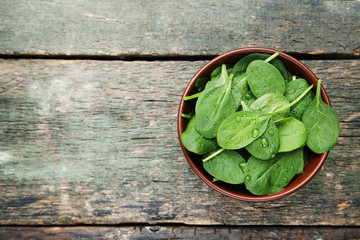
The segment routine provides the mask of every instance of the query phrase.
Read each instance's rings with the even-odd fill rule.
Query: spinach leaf
[[[243,74],[246,70],[248,66],[252,61],[257,60],[264,60],[268,59],[271,55],[270,54],[256,53],[252,53],[242,58],[234,65],[232,73],[236,76]],[[269,63],[273,65],[277,68],[284,78],[287,74],[287,70],[285,66],[280,59],[276,58],[272,59]]]
[[[264,60],[266,59],[271,55],[267,54],[257,53],[253,53],[248,55],[247,55],[239,60],[234,66],[233,69],[233,73],[235,76],[241,75],[245,72],[248,66],[252,61],[257,60]]]
[[[206,171],[216,179],[227,183],[234,184],[239,184],[244,183],[244,179],[245,177],[242,169],[240,164],[245,163],[245,161],[241,155],[235,151],[231,150],[225,150],[220,154],[216,156],[209,161],[203,162],[203,166]]]
[[[209,139],[205,138],[196,131],[195,128],[194,123],[195,117],[193,117],[189,122],[186,129],[181,135],[181,141],[184,146],[188,151],[193,152],[200,155],[205,154],[219,147],[218,146],[216,139]]]
[[[195,114],[197,115],[195,119],[195,126],[197,131],[202,135],[207,138],[212,138],[216,137],[217,130],[222,121],[229,115],[235,112],[238,107],[234,98],[231,92],[232,81],[233,79],[233,75],[228,76],[225,64],[221,65],[223,66],[220,78],[215,81],[211,80],[206,86],[204,90],[200,95],[197,101],[195,108]]]
[[[210,79],[213,80],[215,78],[219,77],[220,74],[222,70],[222,65],[214,69],[210,75]],[[228,75],[232,73],[232,69],[234,65],[232,64],[225,64],[227,71]]]
[[[302,156],[302,161],[301,161],[298,169],[296,173],[296,174],[300,174],[303,173],[303,172],[305,165],[307,157],[307,155],[305,150],[303,147]]]
[[[242,109],[242,111],[255,111],[255,110],[250,108],[246,103],[245,101],[241,101]]]
[[[249,90],[249,88],[246,79],[246,74],[241,75],[236,77],[234,77],[232,84],[232,94],[238,107],[238,109],[241,104],[241,101],[245,99],[246,97],[246,95]]]
[[[280,145],[279,152],[288,152],[304,146],[306,142],[307,138],[307,133],[305,125],[300,121],[295,118],[291,117],[288,117],[275,122],[279,132],[280,141]]]
[[[313,86],[312,85],[308,88],[299,96],[293,101],[287,105],[273,112],[260,114],[254,111],[242,111],[234,113],[227,117],[220,125],[218,129],[217,135],[217,139],[219,146],[225,149],[237,149],[245,147],[263,134],[267,127],[269,119],[274,116],[288,110],[292,106],[298,102]]]
[[[259,114],[253,111],[241,111],[232,114],[223,121],[219,127],[217,135],[217,140],[220,147],[227,149],[238,149],[244,147],[248,145],[263,134],[267,127],[268,122],[271,116]]]
[[[251,108],[262,112],[263,113],[271,113],[276,111],[288,105],[290,103],[289,102],[286,97],[285,98],[282,94],[276,93],[269,93],[262,96],[257,99],[251,104]],[[282,118],[288,115],[290,110],[290,108],[289,108],[274,116],[273,117],[274,121]]]
[[[289,183],[295,175],[299,168],[303,159],[303,149],[297,149],[297,150],[289,152],[277,154],[274,158],[264,161],[251,156],[246,165],[245,176],[245,186],[252,194],[257,195],[265,195],[277,192],[289,184]]]
[[[279,150],[280,144],[279,132],[273,120],[271,119],[270,119],[266,130],[262,135],[247,146],[245,147],[248,152],[253,156],[259,159],[264,160],[272,159]]]
[[[201,77],[197,79],[195,84],[195,88],[200,92],[204,90],[207,83],[210,79],[206,77]]]
[[[309,87],[309,86],[308,82],[304,79],[299,78],[297,79],[292,81],[288,83],[286,87],[285,96],[290,102],[296,99],[305,89]],[[300,120],[301,120],[302,115],[303,113],[315,98],[315,94],[312,92],[308,92],[299,102],[292,107],[291,108],[290,112],[290,116],[292,116]]]
[[[251,106],[252,103],[257,99],[251,91],[252,90],[248,90],[245,95],[245,98],[243,99],[245,103],[249,106]]]
[[[314,100],[304,112],[302,118],[303,123],[306,127],[308,135],[307,142],[308,147],[314,152],[320,154],[328,151],[332,149],[336,143],[339,136],[340,129],[338,117],[333,109],[325,103],[323,101],[321,98],[321,79],[319,79],[317,84],[317,88],[316,95]]]
[[[251,62],[248,67],[246,71],[247,79],[249,86],[254,95],[258,98],[265,94],[270,93],[278,93],[283,94],[285,91],[285,82],[283,77],[279,71],[271,64],[261,60],[256,60]]]
[[[286,72],[283,74],[282,74],[286,84],[287,84],[293,80],[293,76],[287,69]]]

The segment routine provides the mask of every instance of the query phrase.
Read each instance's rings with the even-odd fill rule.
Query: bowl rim
[[[181,98],[178,110],[177,121],[178,138],[179,138],[181,149],[188,163],[197,176],[210,187],[216,191],[224,195],[234,199],[251,202],[256,202],[269,201],[279,199],[294,193],[305,185],[316,175],[323,165],[330,151],[320,154],[320,159],[308,176],[305,178],[298,184],[294,187],[289,189],[284,188],[278,192],[267,195],[260,196],[254,195],[250,197],[236,194],[230,192],[217,185],[211,181],[196,167],[191,158],[187,149],[183,145],[181,141],[181,135],[184,130],[182,127],[182,123],[183,119],[181,115],[185,105],[184,97],[187,96],[192,89],[191,86],[193,86],[198,77],[202,75],[205,70],[210,66],[234,54],[243,53],[248,54],[258,52],[272,54],[279,51],[279,56],[276,58],[282,58],[287,60],[298,66],[315,80],[314,87],[316,89],[318,79],[314,73],[304,64],[295,58],[283,52],[271,48],[257,47],[243,47],[226,52],[214,58],[201,67],[191,79],[185,89]],[[323,101],[330,106],[332,105],[322,84],[321,91]]]

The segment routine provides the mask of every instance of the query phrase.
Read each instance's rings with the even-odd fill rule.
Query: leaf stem
[[[244,111],[250,111],[251,110],[244,101],[241,101],[242,109]]]
[[[223,152],[225,149],[223,148],[221,148],[219,149],[215,152],[210,155],[202,160],[204,162],[208,161],[209,160]]]
[[[283,111],[289,108],[295,104],[303,98],[313,87],[313,85],[310,85],[307,89],[292,102],[286,106],[274,112],[268,113],[264,115],[268,115],[272,116],[282,112]]]
[[[279,52],[277,52],[275,53],[269,57],[265,60],[264,61],[268,63],[269,62],[275,58],[279,55]]]
[[[185,101],[197,98],[200,96],[201,92],[199,92],[192,95],[186,96],[184,98]]]
[[[193,117],[189,114],[186,114],[182,113],[181,115],[182,117],[187,119],[191,119]]]
[[[318,79],[317,83],[316,98],[317,102],[319,102],[321,98],[321,81],[323,80],[319,79]]]

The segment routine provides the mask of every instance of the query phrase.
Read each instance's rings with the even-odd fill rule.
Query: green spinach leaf
[[[201,77],[197,79],[195,84],[195,88],[200,92],[204,90],[207,83],[208,81],[209,83],[210,79],[206,77]]]
[[[305,125],[300,121],[295,118],[291,117],[288,117],[275,122],[279,132],[280,141],[280,145],[279,152],[288,152],[304,146],[306,142],[307,138],[307,133]]]
[[[259,159],[264,160],[272,159],[279,150],[280,144],[279,132],[273,120],[271,119],[270,119],[266,130],[262,135],[247,146],[245,147],[248,152],[253,156]]]
[[[222,70],[222,65],[214,69],[210,75],[210,79],[213,80],[214,78],[218,78],[219,77]],[[232,69],[234,65],[232,64],[225,64],[227,71],[228,75],[231,74],[233,69]]]
[[[196,131],[195,128],[194,123],[195,117],[193,117],[189,122],[186,129],[181,135],[181,141],[183,145],[188,151],[196,153],[202,155],[207,153],[218,148],[218,145],[216,139],[209,139],[205,138]]]
[[[340,130],[339,121],[338,117],[333,109],[325,103],[323,101],[321,98],[321,78],[317,84],[317,88],[316,95],[314,100],[304,112],[302,118],[303,123],[306,127],[308,135],[307,142],[308,147],[314,152],[320,154],[326,152],[330,150],[334,147],[337,142],[339,135]]]
[[[257,99],[251,91],[252,90],[248,90],[245,95],[245,98],[243,100],[248,106],[252,106],[250,105]]]
[[[207,138],[215,138],[219,126],[224,119],[228,116],[236,111],[238,107],[234,98],[231,92],[232,81],[233,79],[233,75],[228,76],[225,64],[223,66],[220,78],[216,81],[212,80],[207,84],[204,90],[199,97],[196,104],[195,109],[195,114],[197,115],[195,119],[195,126],[197,131],[202,135]]]
[[[247,92],[249,91],[249,88],[246,79],[246,74],[241,75],[236,77],[234,77],[232,84],[232,94],[239,109],[242,100],[245,100]]]
[[[276,111],[290,104],[289,103],[289,102],[286,97],[285,98],[282,94],[276,93],[269,93],[262,96],[257,99],[251,104],[251,108],[262,112],[263,113],[271,113]],[[282,118],[288,115],[290,110],[290,108],[289,108],[274,116],[273,117],[274,121]]]
[[[291,152],[281,153],[277,154],[274,158],[264,161],[251,156],[246,165],[245,178],[245,186],[252,194],[257,195],[265,195],[277,192],[289,184],[297,172],[303,160],[303,149],[298,149]]]
[[[264,60],[268,59],[271,55],[270,54],[256,53],[252,53],[242,58],[234,65],[232,73],[236,76],[243,74],[246,70],[248,66],[252,61],[257,60]],[[269,62],[269,63],[273,65],[277,68],[284,78],[287,76],[287,70],[285,66],[281,60],[277,58],[273,59]]]
[[[246,71],[247,79],[249,86],[254,95],[258,98],[265,94],[270,93],[278,93],[283,94],[285,91],[285,82],[283,77],[276,67],[264,61],[260,60],[256,60],[251,62],[248,67]]]
[[[259,114],[255,112],[251,111],[241,111],[232,114],[223,121],[219,127],[217,135],[217,140],[220,147],[227,149],[238,149],[244,147],[248,145],[263,134],[267,127],[268,122],[271,116]]]
[[[208,161],[203,162],[203,166],[206,171],[216,179],[227,183],[234,184],[239,184],[244,183],[244,174],[240,164],[246,163],[241,155],[235,151],[231,150],[226,150],[221,153]]]
[[[309,86],[308,82],[304,79],[299,78],[297,79],[292,81],[288,83],[286,87],[285,96],[290,102],[296,99],[303,91],[309,87]],[[310,91],[301,99],[298,103],[291,107],[290,113],[290,117],[291,115],[299,120],[301,120],[303,112],[304,112],[314,99],[315,98],[315,94],[314,93]]]

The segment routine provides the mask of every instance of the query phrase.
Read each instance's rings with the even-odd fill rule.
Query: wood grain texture
[[[359,60],[327,61],[304,61],[322,80],[341,122],[341,131],[338,144],[331,152],[323,168],[313,180],[299,191],[283,199],[264,203],[241,202],[224,196],[207,187],[192,171],[181,152],[176,130],[176,120],[178,105],[183,91],[189,80],[205,62],[159,61],[148,62],[138,61],[14,60],[0,60],[1,89],[0,100],[0,224],[67,224],[108,224],[131,223],[143,224],[173,223],[207,225],[217,224],[240,225],[311,225],[358,226],[360,222],[360,181],[358,177],[360,168],[360,105],[359,100],[360,78]]]
[[[214,240],[227,239],[295,239],[324,239],[328,240],[349,239],[360,239],[360,228],[356,228],[306,227],[215,227],[159,226],[129,226],[127,227],[34,227],[0,227],[0,238],[9,240],[16,239],[117,239],[121,240],[136,239],[190,239],[210,239]]]
[[[331,0],[319,1],[301,0],[291,1],[291,8],[288,2],[281,0],[254,1],[250,0],[240,1],[231,0],[224,2],[216,1],[185,1],[181,0],[171,1],[152,0],[138,1],[128,0],[119,2],[109,0],[90,2],[79,0],[38,0],[34,1],[16,0],[2,0],[0,11],[0,54],[83,55],[129,56],[138,55],[210,55],[222,53],[236,48],[254,46],[275,48],[282,51],[315,53],[340,53],[354,55],[360,55],[360,32],[359,28],[360,16],[360,2],[355,0],[345,1],[335,1]]]

